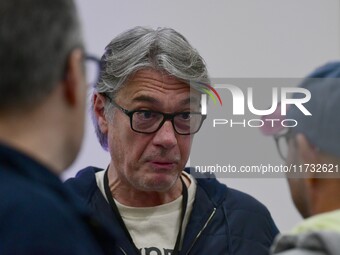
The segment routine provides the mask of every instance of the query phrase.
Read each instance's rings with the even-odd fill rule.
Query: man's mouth
[[[159,169],[169,169],[169,170],[173,169],[176,164],[176,162],[172,161],[150,161],[150,163],[154,168]]]

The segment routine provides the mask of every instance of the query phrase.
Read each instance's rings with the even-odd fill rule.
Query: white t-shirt
[[[122,205],[116,199],[115,201],[121,216],[137,248],[140,249],[142,255],[170,255],[175,245],[179,230],[181,214],[182,200],[182,195],[178,198],[170,203],[152,207],[133,207]],[[181,241],[183,240],[185,229],[189,220],[193,206],[196,190],[196,181],[192,176],[183,171],[181,176],[190,180],[190,185],[188,188],[188,201],[186,213],[183,223],[182,236]],[[104,187],[104,178],[105,170],[96,173],[96,178],[97,184],[103,195],[107,200]]]

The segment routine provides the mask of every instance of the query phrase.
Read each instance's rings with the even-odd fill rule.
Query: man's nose
[[[167,149],[169,149],[177,145],[177,140],[176,133],[173,126],[172,122],[170,120],[166,120],[163,125],[156,133],[154,137],[153,141],[156,145],[161,146]]]

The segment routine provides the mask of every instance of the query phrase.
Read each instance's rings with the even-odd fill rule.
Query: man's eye
[[[136,112],[135,114],[138,119],[142,120],[146,120],[154,118],[156,114],[154,112],[148,111],[143,111],[139,112]]]
[[[188,112],[182,112],[184,113],[180,113],[178,116],[179,119],[184,120],[190,120],[191,116],[192,115]]]

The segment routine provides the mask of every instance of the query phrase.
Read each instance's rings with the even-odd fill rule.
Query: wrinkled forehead
[[[128,78],[121,90],[118,92],[117,96],[121,95],[125,97],[132,97],[137,94],[146,94],[150,93],[165,94],[187,94],[191,97],[195,97],[200,96],[200,92],[197,91],[191,88],[188,82],[168,74],[167,72],[158,70],[150,69],[143,69],[136,72]]]
[[[128,82],[134,81],[134,80],[143,78],[155,80],[165,84],[173,85],[184,81],[182,81],[178,78],[170,74],[164,70],[158,70],[150,68],[148,69],[142,69],[135,72],[131,75],[127,81]]]

